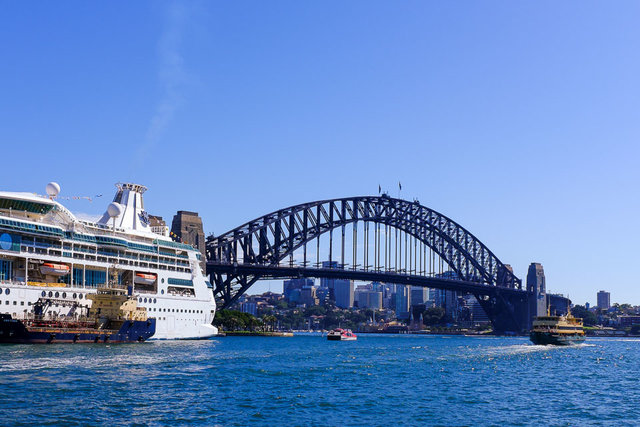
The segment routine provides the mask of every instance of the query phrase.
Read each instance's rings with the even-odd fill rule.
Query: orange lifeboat
[[[44,262],[40,267],[41,273],[46,275],[61,276],[68,274],[70,270],[69,266],[64,264],[60,264],[48,262]]]
[[[136,273],[135,276],[134,281],[136,284],[151,285],[155,283],[157,277],[155,274],[147,273]]]

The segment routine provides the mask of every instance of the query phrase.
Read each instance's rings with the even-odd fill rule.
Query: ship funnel
[[[144,209],[143,194],[147,189],[145,186],[131,183],[116,183],[117,191],[113,201],[109,206],[98,223],[108,225],[109,220],[113,219],[113,226],[129,230],[145,231],[151,232],[148,215]]]

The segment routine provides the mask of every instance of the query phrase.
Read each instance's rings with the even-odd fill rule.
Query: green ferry
[[[582,319],[573,317],[570,313],[565,316],[539,316],[534,319],[533,326],[530,335],[530,340],[537,345],[566,345],[579,344],[585,341],[585,336]]]

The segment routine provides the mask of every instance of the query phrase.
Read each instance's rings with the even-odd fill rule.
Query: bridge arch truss
[[[207,240],[207,268],[215,285],[214,292],[224,308],[228,307],[254,283],[279,266],[293,266],[295,262],[305,270],[322,267],[321,260],[330,260],[330,267],[363,272],[402,274],[406,276],[422,277],[435,275],[434,262],[436,257],[457,281],[515,291],[522,290],[522,282],[475,236],[453,220],[415,201],[409,201],[383,196],[353,197],[318,201],[296,205],[257,218],[219,236],[210,236]],[[320,241],[328,235],[328,252],[321,258]],[[345,249],[345,244],[349,239],[347,227],[352,235],[349,255]],[[239,274],[240,266],[252,267]]]

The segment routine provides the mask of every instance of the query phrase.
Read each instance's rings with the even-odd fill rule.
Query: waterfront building
[[[640,324],[640,315],[623,315],[618,317],[620,324],[621,327],[629,327],[635,324]]]
[[[610,302],[610,293],[606,291],[602,290],[597,293],[597,308],[605,310],[607,310],[611,307]]]

